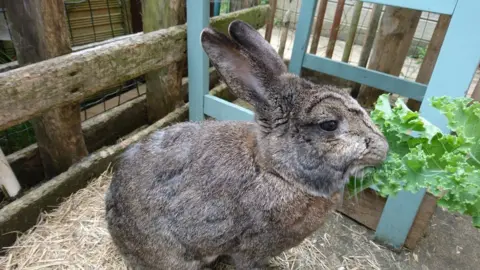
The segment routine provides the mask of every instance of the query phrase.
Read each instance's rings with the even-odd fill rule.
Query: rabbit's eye
[[[328,131],[333,131],[337,129],[338,123],[337,121],[333,120],[329,121],[327,121],[320,123],[320,126],[323,130]]]

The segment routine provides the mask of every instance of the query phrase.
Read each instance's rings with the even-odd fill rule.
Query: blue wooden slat
[[[233,103],[224,100],[214,96],[208,94],[204,96],[204,104],[205,114],[219,120],[247,121],[254,121],[254,113],[250,110],[244,108]]]
[[[221,0],[214,0],[214,16],[218,16],[220,14]]]
[[[420,101],[421,102],[426,91],[426,85],[411,81],[406,80],[401,78],[384,73],[349,64],[310,54],[306,54],[303,63],[303,67],[341,78],[387,91],[387,92],[394,93]]]
[[[434,96],[451,96],[453,97],[464,96],[465,91],[468,89],[480,59],[480,35],[473,35],[466,30],[470,25],[480,25],[480,18],[477,13],[480,9],[480,1],[474,0],[459,0],[454,12],[443,44],[430,81],[425,94],[425,100],[422,104],[420,110],[421,115],[444,131],[448,133],[447,120],[439,112],[430,106],[429,99]],[[412,194],[407,192],[401,192],[398,196],[388,198],[376,231],[376,238],[381,241],[388,243],[396,247],[400,247],[405,241],[425,193],[425,189],[416,194]]]
[[[364,0],[364,2],[367,2],[387,5],[412,9],[430,12],[442,14],[452,14],[455,8],[457,0]]]
[[[187,0],[187,45],[188,67],[188,76],[189,82],[188,86],[189,94],[189,117],[191,121],[200,121],[204,119],[203,96],[208,93],[209,87],[208,58],[201,45],[200,39],[200,35],[202,31],[209,23],[210,8],[209,1],[203,0]]]
[[[297,23],[296,31],[294,41],[291,58],[289,66],[289,72],[299,75],[301,74],[302,65],[309,40],[313,20],[315,11],[317,6],[317,0],[302,0],[299,19]]]

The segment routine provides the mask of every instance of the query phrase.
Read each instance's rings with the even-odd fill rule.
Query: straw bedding
[[[104,194],[112,177],[110,171],[106,171],[103,175],[92,181],[89,186],[72,195],[53,212],[42,214],[37,225],[20,237],[14,245],[8,249],[6,256],[0,258],[0,269],[113,269],[118,270],[127,269],[122,259],[117,253],[111,241],[104,218]],[[332,236],[322,230],[318,234],[304,241],[301,245],[286,252],[271,261],[272,269],[380,269],[379,265],[370,249],[379,249],[363,233],[346,231],[351,235],[341,236],[353,242],[349,244],[342,243],[332,242]],[[348,250],[357,254],[337,257],[332,254],[335,245],[342,245]],[[326,223],[327,228],[331,223],[338,227],[343,217],[335,213],[330,222]],[[227,265],[218,265],[217,269],[234,269]]]

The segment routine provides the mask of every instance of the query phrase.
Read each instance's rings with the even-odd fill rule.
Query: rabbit
[[[202,31],[200,40],[206,54],[231,91],[254,107],[255,121],[222,121],[210,120],[178,123],[154,132],[135,144],[127,148],[116,163],[111,182],[105,200],[107,226],[113,242],[129,267],[133,269],[168,269],[177,270],[210,269],[218,258],[228,257],[238,270],[268,269],[269,259],[295,246],[321,227],[327,216],[343,198],[342,193],[349,178],[367,167],[378,166],[384,161],[389,147],[385,138],[362,107],[347,93],[332,86],[319,86],[288,72],[283,60],[255,29],[243,21],[235,20],[228,26],[228,36],[209,27]]]

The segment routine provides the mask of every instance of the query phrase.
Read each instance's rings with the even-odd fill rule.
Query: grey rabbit
[[[205,28],[201,35],[201,44],[212,63],[234,94],[254,107],[256,121],[208,121],[179,123],[157,131],[126,150],[118,160],[106,198],[106,219],[113,241],[129,267],[136,269],[208,269],[217,258],[230,257],[237,270],[267,269],[269,259],[297,245],[321,227],[327,215],[342,198],[342,192],[349,177],[367,167],[379,165],[384,161],[389,147],[385,138],[362,107],[347,93],[332,86],[319,86],[288,72],[283,61],[267,41],[250,25],[238,20],[229,25],[228,31],[231,38],[209,27]]]

